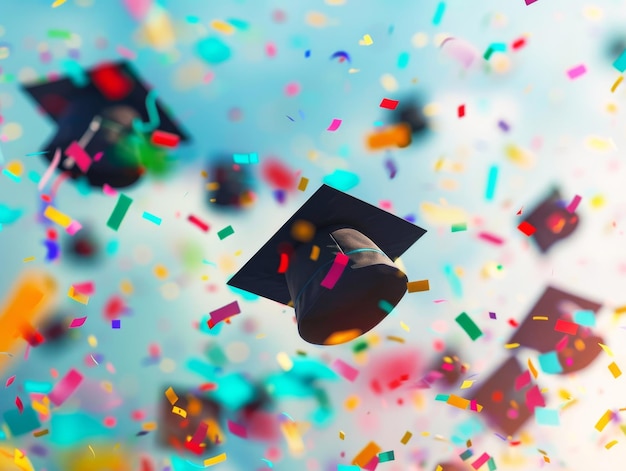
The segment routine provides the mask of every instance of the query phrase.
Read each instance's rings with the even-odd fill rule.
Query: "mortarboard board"
[[[398,217],[324,184],[309,199],[230,280],[227,284],[283,304],[294,305],[300,335],[308,343],[323,345],[344,343],[365,333],[381,322],[406,293],[407,277],[392,263],[427,231]]]
[[[155,99],[154,110],[149,110],[147,103],[149,91],[128,62],[121,62],[100,64],[85,72],[87,79],[83,84],[71,78],[64,78],[44,83],[25,85],[25,90],[57,124],[57,132],[44,147],[45,157],[51,162],[58,147],[63,153],[58,168],[68,171],[73,179],[85,174],[91,186],[99,186],[126,187],[137,181],[143,172],[141,158],[135,153],[116,146],[129,136],[140,137],[138,132],[133,133],[133,121],[150,122],[156,130],[177,136],[182,141],[189,140],[185,134]],[[72,168],[66,169],[68,147],[76,164]],[[81,150],[86,152],[87,157],[78,162],[76,152],[82,154]],[[99,160],[95,157],[100,151],[105,153]],[[71,145],[78,142],[78,149]]]

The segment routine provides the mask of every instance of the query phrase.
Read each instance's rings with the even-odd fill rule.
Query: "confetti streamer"
[[[195,225],[199,228],[204,232],[207,232],[209,229],[209,225],[204,222],[195,216],[193,215],[188,216],[188,221]]]

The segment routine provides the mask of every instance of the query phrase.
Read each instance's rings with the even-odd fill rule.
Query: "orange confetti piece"
[[[362,468],[366,466],[374,457],[378,455],[382,450],[376,443],[372,441],[367,444],[352,461],[351,465],[356,465]]]
[[[612,374],[614,378],[618,378],[622,373],[618,365],[614,362],[612,362],[608,367],[609,370]]]
[[[467,399],[451,394],[447,400],[447,404],[448,404],[461,409],[467,409],[469,406],[471,401]]]

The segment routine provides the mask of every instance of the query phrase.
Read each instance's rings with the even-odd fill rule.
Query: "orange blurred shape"
[[[10,292],[5,298],[3,306],[0,310],[0,352],[11,352],[15,345],[18,338],[31,335],[36,332],[32,325],[48,308],[56,292],[56,282],[51,276],[44,272],[30,271],[22,274]],[[0,372],[10,358],[4,355],[0,355]]]
[[[367,144],[370,150],[379,150],[391,147],[406,147],[411,144],[411,128],[409,124],[405,123],[400,123],[370,134],[367,139]]]
[[[7,449],[0,448],[0,469],[3,471],[34,471],[34,468],[27,456],[20,451],[16,449],[12,452]]]

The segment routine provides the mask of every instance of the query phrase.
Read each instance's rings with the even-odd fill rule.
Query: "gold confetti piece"
[[[68,291],[68,297],[84,305],[87,305],[89,301],[89,296],[83,294],[76,291],[74,287],[72,286],[71,285]]]
[[[33,436],[36,437],[40,437],[48,434],[49,432],[49,430],[48,429],[44,429],[44,430],[33,432]]]
[[[370,35],[369,34],[365,34],[361,40],[359,40],[359,45],[364,46],[368,46],[374,43]]]
[[[521,345],[518,343],[509,343],[511,344],[506,344],[503,346],[507,349],[514,349],[519,347]]]
[[[610,420],[612,415],[612,411],[611,410],[607,410],[604,414],[598,421],[595,426],[596,430],[600,432],[602,432]]]
[[[614,377],[614,378],[618,378],[622,373],[618,365],[614,362],[612,362],[608,367],[609,371],[611,372]]]
[[[394,341],[400,343],[405,343],[405,339],[401,338],[402,337],[392,336],[387,336],[387,339],[391,341]]]
[[[306,191],[309,181],[309,179],[304,177],[301,177],[301,178],[298,185],[298,190],[301,191]]]
[[[53,222],[66,229],[67,229],[72,222],[71,217],[61,212],[52,206],[47,206],[44,212],[44,216]]]
[[[407,284],[407,289],[409,293],[418,292],[429,291],[429,280],[421,280],[417,281],[409,282]]]
[[[93,348],[96,348],[98,344],[97,338],[95,336],[91,335],[89,335],[88,340],[87,338],[89,346]]]
[[[90,444],[89,446],[88,444],[88,447],[92,453],[95,459],[96,454],[95,456],[95,452]]]
[[[225,452],[211,458],[204,460],[204,466],[209,467],[227,460],[227,455]]]
[[[142,429],[146,431],[153,431],[157,429],[157,423],[155,422],[147,422],[142,424]]]
[[[177,403],[179,399],[172,387],[170,387],[165,391],[165,395],[171,405],[173,405]]]
[[[537,320],[546,321],[550,319],[546,316],[533,316],[532,320]]]
[[[401,442],[404,446],[405,445],[408,443],[412,436],[412,434],[410,431],[406,431],[401,440]]]
[[[407,332],[411,331],[410,330],[408,326],[403,322],[401,320],[400,324],[401,328]]]
[[[343,431],[339,431],[339,438],[342,440],[344,440],[345,437],[345,433]]]
[[[310,259],[314,261],[317,261],[318,258],[320,253],[320,249],[319,246],[315,245],[313,245],[310,256]]]
[[[609,138],[605,138],[598,136],[590,136],[585,139],[585,144],[590,150],[605,151],[615,149],[615,145],[613,141]]]
[[[537,377],[537,371],[533,364],[531,360],[529,358],[528,362],[528,366],[531,373],[536,380]]]
[[[261,333],[256,335],[256,339],[261,339],[266,337],[266,334]]]
[[[621,83],[622,82],[624,77],[620,75],[616,80],[612,86],[611,89],[611,93],[614,93],[617,88]]]
[[[289,356],[284,352],[281,352],[277,354],[276,359],[281,368],[285,371],[290,371],[293,367],[293,362]]]
[[[529,168],[533,166],[534,160],[534,156],[530,152],[515,145],[508,145],[505,150],[506,155],[511,162],[517,165],[522,168]]]
[[[154,268],[154,273],[157,278],[162,279],[166,278],[168,275],[168,271],[166,267],[162,265],[156,265]]]
[[[619,442],[616,440],[612,440],[612,441],[606,444],[605,447],[607,450],[611,448]]]
[[[421,432],[421,435],[425,437],[426,437],[430,436],[430,432],[426,431],[422,431],[424,432]]]
[[[55,8],[64,4],[67,0],[55,0],[51,7],[54,8]]]
[[[364,468],[374,457],[378,455],[382,450],[375,442],[371,441],[362,449],[352,461],[351,464]]]
[[[599,343],[597,344],[611,357],[615,356],[614,355],[611,349],[607,346],[603,344]]]
[[[25,258],[23,260],[24,263],[30,262],[35,260],[35,257],[33,256]]]
[[[464,380],[460,388],[461,389],[465,389],[469,388],[473,385],[474,381],[475,380]]]
[[[304,452],[305,448],[302,438],[295,423],[293,422],[283,422],[280,427],[287,442],[290,450],[294,455],[299,455]]]
[[[186,418],[187,417],[187,413],[186,410],[176,406],[175,405],[172,409],[172,413],[173,413],[182,417],[182,418]]]
[[[352,395],[347,398],[344,404],[344,406],[348,411],[352,411],[353,410],[358,406],[360,402],[360,398],[356,395]]]
[[[435,471],[443,471],[443,467],[441,465],[437,465],[437,467]]]
[[[620,315],[626,313],[626,305],[618,307],[617,307],[614,312],[616,315]]]
[[[311,26],[316,27],[323,27],[328,24],[328,20],[326,16],[321,13],[317,12],[308,12],[306,15],[306,23]]]
[[[120,289],[124,295],[130,295],[133,293],[134,289],[132,283],[128,280],[122,280],[120,283]]]
[[[235,29],[232,25],[221,20],[215,20],[210,23],[211,27],[217,31],[225,34],[230,35],[234,33]]]

